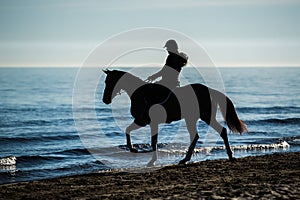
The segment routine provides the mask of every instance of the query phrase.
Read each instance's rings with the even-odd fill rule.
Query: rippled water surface
[[[86,88],[95,87],[95,93],[93,101],[85,104],[86,99],[82,99],[82,107],[76,109],[77,115],[84,130],[79,131],[74,119],[72,104],[72,96],[74,84],[79,69],[75,68],[0,68],[0,183],[23,181],[60,176],[86,173],[110,169],[144,167],[151,156],[150,138],[149,127],[132,132],[132,141],[141,153],[135,154],[129,153],[125,146],[125,128],[132,120],[129,110],[130,102],[125,93],[115,98],[114,102],[110,105],[103,104],[101,100],[104,87],[104,74],[99,70],[99,80],[97,86],[85,82]],[[242,135],[229,133],[229,139],[236,157],[266,154],[275,152],[292,151],[300,151],[300,141],[300,68],[223,68],[219,69],[225,92],[233,101],[241,119],[247,123],[250,132]],[[175,163],[182,159],[189,144],[189,136],[183,121],[179,121],[160,126],[159,137],[159,160],[155,163],[159,166]],[[191,161],[195,162],[210,159],[227,158],[222,140],[216,133],[203,122],[198,122],[198,129],[200,138]],[[186,68],[182,71],[181,84],[198,82],[214,87],[214,78],[201,78],[201,71],[194,68]],[[157,68],[149,68],[137,69],[123,68],[123,70],[128,71],[143,78],[158,70]],[[94,117],[88,117],[90,113],[95,113]],[[218,119],[222,122],[222,117],[218,114]]]

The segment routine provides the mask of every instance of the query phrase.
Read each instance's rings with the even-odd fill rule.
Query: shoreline
[[[236,198],[239,197],[245,199],[261,198],[265,199],[276,198],[288,199],[292,198],[296,199],[300,197],[300,152],[292,152],[288,153],[278,153],[260,156],[251,156],[243,158],[237,158],[237,161],[232,163],[225,159],[219,160],[210,160],[184,165],[173,165],[149,172],[141,173],[133,173],[113,171],[72,176],[25,182],[12,183],[0,185],[0,199],[50,199],[73,198],[88,199],[92,198],[99,199],[105,198],[112,199],[179,199],[197,199],[201,198],[220,199]]]

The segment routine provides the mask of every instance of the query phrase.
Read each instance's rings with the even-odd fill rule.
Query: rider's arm
[[[162,69],[154,74],[150,76],[146,79],[146,81],[150,81],[151,82],[158,78],[159,77],[161,77],[166,67],[166,65],[164,65]]]
[[[166,60],[166,64],[163,66],[161,70],[150,76],[146,79],[146,81],[150,81],[151,82],[158,78],[159,77],[161,77],[162,76],[165,69],[169,60],[170,60],[170,56],[168,56]]]
[[[163,67],[161,70],[152,75],[147,78],[153,80],[154,80],[161,76],[162,76]]]

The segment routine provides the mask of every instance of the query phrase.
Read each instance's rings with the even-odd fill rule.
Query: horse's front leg
[[[157,146],[158,136],[158,124],[150,124],[151,130],[151,144],[153,152],[152,157],[152,159],[148,162],[147,166],[149,167],[153,166],[155,162],[158,158]]]
[[[134,122],[130,124],[126,129],[126,135],[127,147],[129,148],[130,152],[136,153],[139,151],[133,147],[131,143],[131,141],[130,132],[137,129],[141,128],[141,126],[139,126],[135,123]]]

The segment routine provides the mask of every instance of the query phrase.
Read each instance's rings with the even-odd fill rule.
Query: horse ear
[[[106,69],[102,70],[105,74],[107,74],[111,71],[109,70]]]

